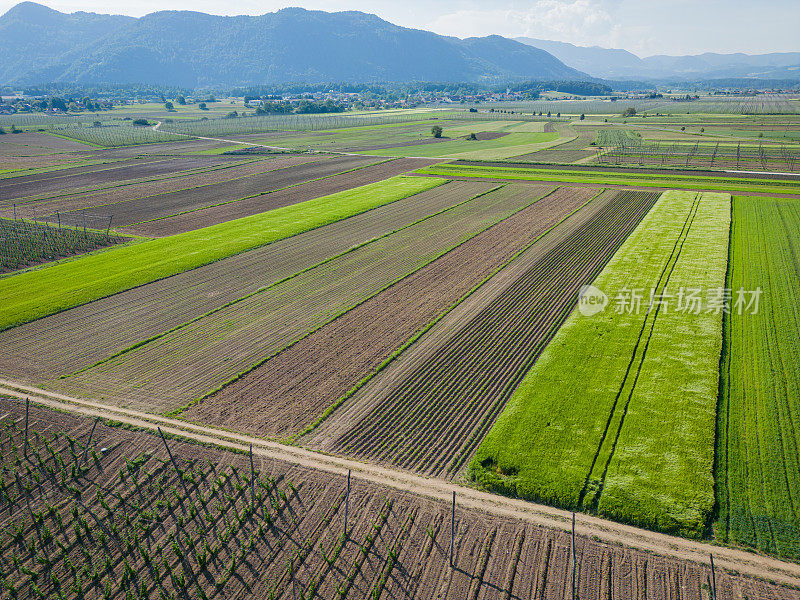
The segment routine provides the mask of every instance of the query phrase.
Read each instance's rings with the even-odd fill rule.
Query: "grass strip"
[[[400,176],[252,216],[164,238],[149,240],[133,246],[121,247],[102,254],[88,255],[80,260],[54,265],[37,271],[24,273],[0,280],[0,331],[24,323],[203,265],[310,230],[441,185],[447,181],[443,179],[425,179]]]
[[[718,406],[715,474],[718,518],[714,526],[715,537],[722,542],[745,545],[786,558],[800,560],[800,461],[800,347],[798,331],[800,320],[800,255],[797,241],[800,237],[800,205],[796,200],[764,197],[734,197],[727,287],[732,290],[733,302],[737,302],[738,290],[762,290],[757,311],[733,309],[725,318],[725,341],[720,367],[720,385]]]
[[[554,182],[587,183],[601,185],[626,185],[646,187],[660,187],[698,189],[717,191],[734,191],[747,192],[800,194],[800,182],[766,179],[749,179],[702,176],[688,178],[684,175],[648,174],[578,171],[492,166],[477,166],[443,163],[416,170],[418,174],[452,177],[471,177]]]

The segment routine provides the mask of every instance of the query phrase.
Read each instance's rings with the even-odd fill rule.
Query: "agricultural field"
[[[292,236],[443,184],[445,180],[427,180],[399,177],[298,204],[165,238],[146,241],[137,245],[117,248],[105,253],[89,255],[77,261],[56,264],[46,269],[19,275],[0,284],[0,295],[3,299],[3,307],[0,313],[0,330],[32,320],[197,267]]]
[[[25,444],[25,403],[0,397],[0,451],[6,464],[0,483],[0,595],[21,597],[194,598],[565,598],[571,594],[570,512],[577,512],[577,598],[713,598],[708,554],[728,556],[726,566],[715,570],[717,599],[794,598],[800,588],[800,507],[798,330],[799,114],[796,97],[562,101],[467,105],[309,115],[242,116],[242,101],[225,100],[202,112],[190,105],[168,114],[162,105],[136,105],[102,113],[99,127],[87,116],[16,115],[15,134],[0,137],[0,396],[32,397],[29,439]],[[733,304],[739,290],[763,290],[758,314],[739,314]],[[470,498],[457,512],[450,567],[451,492]],[[767,584],[774,565],[798,589]],[[156,129],[131,125],[139,117],[162,122]],[[589,301],[605,301],[603,311],[583,314]],[[618,308],[636,290],[636,310]],[[154,425],[184,437],[160,439]],[[696,314],[666,303],[693,302]],[[346,503],[346,471],[356,475]],[[98,423],[77,412],[121,420]],[[236,453],[190,442],[235,446]]]
[[[46,223],[0,218],[0,274],[47,262],[68,256],[90,251],[122,242],[123,238],[105,232],[81,228],[75,223],[74,227],[62,226],[51,226]]]
[[[580,307],[575,310],[520,385],[477,452],[470,467],[470,476],[485,486],[523,497],[591,511],[642,526],[701,537],[714,504],[713,481],[714,425],[722,335],[722,308],[713,306],[712,290],[724,290],[730,213],[729,195],[669,192],[664,195],[593,283],[611,304],[602,312],[587,315]],[[690,306],[685,291],[697,289],[698,307]]]
[[[410,352],[354,400],[355,417],[347,411],[346,420],[353,422],[346,431],[337,434],[335,421],[316,434],[327,449],[440,476],[455,477],[503,407],[510,393],[558,328],[573,303],[579,287],[592,279],[655,201],[657,194],[630,192],[612,192],[599,195],[592,203],[521,254],[509,267],[516,271],[499,294],[476,296],[466,315],[460,315],[445,334],[432,330],[427,335],[438,342],[425,353],[425,338],[421,339],[420,352]],[[575,190],[587,200],[601,190]]]
[[[571,585],[571,536],[518,519],[459,507],[452,513],[447,503],[358,479],[292,465],[255,451],[235,452],[120,427],[120,423],[88,419],[32,406],[18,400],[0,399],[2,462],[2,583],[6,595],[17,598],[80,597],[130,598],[175,597],[218,598],[355,598],[428,597],[434,594],[441,598],[556,597]],[[713,583],[709,566],[636,551],[575,536],[575,583],[582,599],[607,598],[609,594],[675,600],[704,598]],[[781,600],[791,598],[791,590],[718,570],[713,575],[721,599],[757,597]]]
[[[797,243],[800,224],[800,207],[795,201],[772,198],[735,196],[734,201],[727,287],[733,290],[761,290],[757,314],[739,305],[725,317],[725,339],[721,367],[721,391],[717,422],[716,490],[719,515],[715,527],[717,536],[724,541],[752,546],[761,550],[800,559],[800,520],[797,509],[800,490],[797,417],[800,406],[799,376],[800,360],[797,347],[798,297],[800,278]]]
[[[492,189],[491,185],[458,182],[445,185],[452,207],[331,259],[295,276],[236,300],[198,319],[182,325],[58,382],[58,387],[68,392],[134,405],[144,398],[161,398],[164,413],[173,411],[207,395],[243,375],[268,358],[479,233],[531,203],[538,196]],[[199,373],[196,364],[204,365]]]

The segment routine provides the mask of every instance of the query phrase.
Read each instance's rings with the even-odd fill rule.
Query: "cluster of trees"
[[[314,114],[337,113],[344,112],[346,107],[333,101],[317,102],[309,100],[302,100],[297,103],[264,101],[257,107],[255,112],[260,115],[273,114]]]

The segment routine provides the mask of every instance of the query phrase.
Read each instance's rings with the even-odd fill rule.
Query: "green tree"
[[[437,125],[436,125],[432,127],[431,132],[433,137],[436,138],[441,138],[442,136],[443,130],[441,126]]]
[[[201,110],[208,110],[205,102],[201,102],[198,104],[198,108]]]
[[[173,111],[174,109],[174,105],[172,102],[168,101],[165,102],[165,107],[167,110],[168,111]]]
[[[179,105],[186,105],[186,100],[184,96],[182,95],[178,95],[175,100]]]
[[[623,118],[627,117],[631,117],[636,115],[636,109],[633,107],[627,107],[622,114]]]
[[[585,114],[582,113],[579,118],[581,121],[585,120]]]

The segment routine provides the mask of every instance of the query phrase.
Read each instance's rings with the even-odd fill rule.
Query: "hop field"
[[[714,502],[712,468],[714,445],[714,423],[722,324],[720,312],[683,313],[670,310],[660,303],[649,306],[646,297],[642,309],[618,312],[612,305],[599,314],[584,316],[577,307],[524,380],[478,450],[469,470],[472,477],[487,488],[570,508],[587,510],[635,524],[696,537],[701,537]],[[627,290],[656,290],[657,296],[684,288],[724,287],[730,209],[729,195],[669,192],[665,193],[593,284],[610,295]]]

